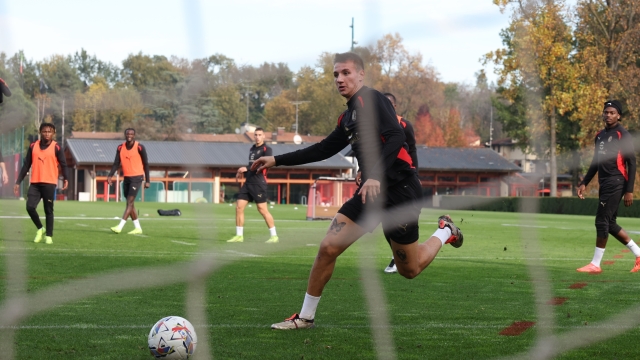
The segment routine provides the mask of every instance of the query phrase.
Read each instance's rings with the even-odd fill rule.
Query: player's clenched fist
[[[267,169],[276,165],[275,157],[273,156],[263,156],[254,161],[254,162],[251,167],[252,172],[253,171],[257,171],[258,172]]]

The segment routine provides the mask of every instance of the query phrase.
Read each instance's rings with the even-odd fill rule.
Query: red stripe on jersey
[[[621,153],[620,154],[620,150],[617,155],[617,166],[618,170],[622,173],[623,177],[628,181],[628,175],[626,167],[624,163],[624,160]],[[621,131],[617,131],[618,137],[620,140],[622,136]]]
[[[362,97],[360,96],[358,96],[358,100],[359,100],[362,107],[364,107],[364,103]]]
[[[267,178],[267,169],[263,169],[262,171],[264,179],[265,179],[265,181],[266,183],[268,179]]]
[[[339,127],[341,125],[341,121],[343,118],[345,114],[344,112],[339,116],[337,126]]]
[[[403,120],[401,120],[400,123],[403,128],[406,128],[406,122]]]
[[[415,167],[409,154],[405,148],[403,147],[402,147],[399,152],[397,158],[404,161],[408,163],[412,169],[415,168]]]
[[[617,157],[617,167],[618,169],[622,174],[626,181],[627,179],[628,181],[628,176],[627,172],[622,155],[619,150]]]

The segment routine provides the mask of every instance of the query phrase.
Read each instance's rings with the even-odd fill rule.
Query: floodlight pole
[[[300,104],[309,103],[312,101],[290,101],[290,103],[296,106],[296,129],[295,133],[297,136],[298,132],[298,107]]]
[[[352,29],[351,46],[351,50],[353,53],[354,49],[354,45],[358,43],[355,41],[354,40],[354,19],[352,16],[352,24],[350,26],[351,30]]]

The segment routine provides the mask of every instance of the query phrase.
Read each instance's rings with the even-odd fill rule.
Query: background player
[[[134,206],[135,199],[143,181],[145,181],[145,189],[150,187],[148,159],[146,150],[144,146],[135,140],[135,129],[129,128],[124,131],[126,141],[118,146],[113,166],[107,178],[108,185],[111,185],[113,175],[122,164],[123,183],[123,194],[127,202],[125,210],[119,225],[112,227],[111,230],[116,233],[120,233],[126,223],[128,217],[131,217],[135,228],[127,234],[142,234],[142,230],[139,221],[137,212]]]
[[[318,161],[332,157],[350,143],[362,172],[362,182],[354,196],[343,205],[334,218],[321,244],[310,274],[306,293],[300,314],[295,314],[283,322],[271,325],[272,329],[298,329],[314,327],[315,312],[323,290],[331,277],[339,255],[368,231],[373,230],[381,221],[385,237],[389,242],[397,261],[398,272],[406,278],[413,278],[420,274],[433,260],[443,245],[449,243],[456,247],[461,247],[463,239],[462,234],[447,215],[438,219],[438,230],[428,240],[421,244],[416,243],[419,237],[418,220],[421,209],[418,196],[421,186],[406,147],[404,134],[389,100],[380,92],[363,86],[364,76],[364,65],[362,59],[355,53],[336,54],[334,61],[334,78],[338,91],[347,101],[348,109],[340,115],[336,128],[322,141],[304,149],[274,157],[270,156],[261,157],[254,162],[251,169],[259,171],[276,165],[295,165]],[[387,210],[383,213],[367,215],[372,210],[372,206]]]
[[[52,240],[54,224],[54,209],[55,193],[59,177],[59,166],[64,180],[62,190],[68,187],[66,160],[60,146],[53,138],[56,132],[54,123],[42,123],[39,128],[41,139],[31,144],[28,150],[21,170],[14,186],[14,194],[19,197],[20,184],[31,168],[31,174],[30,185],[28,191],[26,209],[37,229],[34,242],[39,243],[44,237],[47,244],[52,244]],[[36,208],[42,198],[46,217],[46,229],[42,225]]]
[[[577,194],[580,199],[584,199],[585,188],[597,173],[600,187],[599,192],[599,203],[595,219],[596,233],[596,247],[592,261],[587,265],[577,269],[578,272],[601,273],[600,263],[603,257],[609,234],[613,235],[616,239],[629,248],[636,257],[635,265],[630,272],[637,272],[640,268],[640,248],[616,222],[617,212],[620,202],[624,197],[624,206],[631,206],[633,202],[633,192],[636,169],[636,160],[632,137],[620,123],[622,108],[621,103],[617,100],[611,100],[604,103],[603,118],[606,127],[595,136],[595,149],[591,164],[588,171],[578,189]]]
[[[418,166],[417,151],[416,147],[416,143],[414,130],[412,124],[401,116],[396,113],[397,118],[404,131],[405,137],[405,141],[408,146],[408,152],[412,160],[414,166],[417,172]],[[387,267],[384,270],[385,273],[397,273],[397,268],[395,264],[395,259],[392,257],[391,261]],[[383,93],[391,102],[394,110],[397,110],[397,106],[396,97],[391,93]],[[357,174],[360,176],[360,173]]]
[[[5,185],[8,183],[8,176],[6,170],[6,168],[1,150],[0,148],[0,170],[2,174],[1,182],[4,186]]]
[[[263,217],[266,223],[270,233],[270,237],[265,243],[278,243],[279,239],[277,235],[274,220],[267,207],[267,193],[266,170],[260,171],[251,170],[246,167],[240,167],[237,172],[236,177],[236,183],[242,178],[243,174],[246,176],[246,180],[238,195],[236,210],[236,235],[226,242],[243,242],[244,211],[249,201],[254,201],[259,212]],[[264,143],[264,131],[261,127],[257,127],[254,132],[255,143],[251,148],[249,154],[249,168],[256,159],[262,156],[272,156],[272,149]]]
[[[12,93],[11,92],[8,86],[5,81],[1,78],[0,79],[0,104],[4,102],[3,97],[4,96],[10,97]]]

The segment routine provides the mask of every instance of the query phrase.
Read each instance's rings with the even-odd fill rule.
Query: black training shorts
[[[597,237],[602,238],[607,238],[608,234],[617,235],[622,228],[617,223],[617,212],[621,201],[623,197],[626,184],[624,179],[613,178],[600,184],[598,209],[596,214],[595,225],[597,233]]]
[[[354,196],[345,203],[338,212],[356,223],[368,231],[373,231],[378,224],[382,223],[383,231],[385,236],[388,241],[393,241],[400,244],[410,244],[418,240],[419,236],[419,227],[418,222],[421,209],[420,199],[422,191],[420,182],[416,174],[414,174],[387,189],[386,200],[379,197],[374,201],[385,201],[383,206],[384,210],[381,214],[374,215],[369,221],[365,221],[365,212],[366,208],[362,201],[361,197],[358,193],[359,187]],[[372,200],[367,199],[367,203]]]
[[[123,188],[123,194],[125,199],[131,196],[136,197],[142,185],[143,180],[143,176],[134,176],[130,177],[124,177],[123,184],[122,182]]]
[[[253,201],[257,204],[264,203],[267,201],[267,183],[265,182],[253,183],[245,182],[238,194],[238,200],[245,200],[250,202]]]

